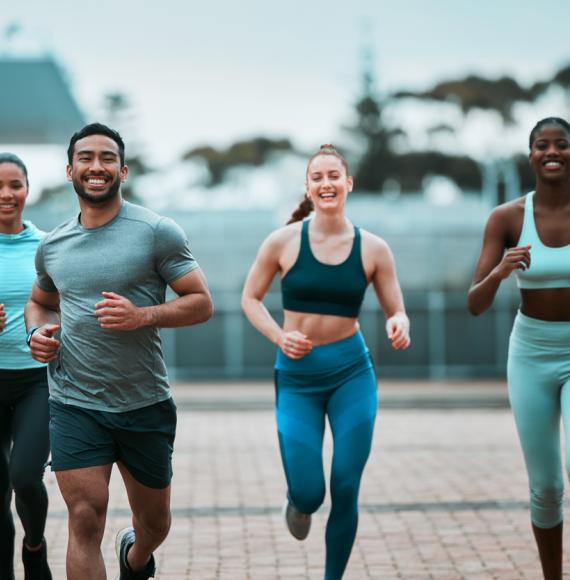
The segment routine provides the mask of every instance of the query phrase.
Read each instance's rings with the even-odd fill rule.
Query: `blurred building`
[[[360,323],[381,377],[427,377],[431,378],[499,376],[504,374],[508,337],[518,298],[515,289],[507,283],[500,291],[493,308],[483,317],[473,318],[466,310],[466,297],[481,242],[484,224],[490,209],[498,203],[521,194],[511,163],[492,161],[482,167],[483,191],[468,195],[443,176],[430,176],[421,193],[401,195],[396,191],[372,195],[350,195],[347,213],[354,223],[386,239],[393,251],[412,324],[412,347],[405,352],[393,351],[386,337],[383,317],[372,289],[367,292]],[[192,250],[208,278],[216,306],[216,316],[206,324],[191,328],[164,329],[162,335],[171,377],[180,379],[271,378],[275,348],[248,323],[240,309],[240,294],[248,270],[264,237],[283,223],[302,192],[296,185],[303,183],[305,160],[289,154],[260,167],[234,168],[216,191],[198,185],[203,178],[203,166],[182,164],[138,181],[150,191],[141,197],[175,219],[188,234]],[[7,89],[0,91],[0,150],[3,142],[19,153],[17,146],[56,147],[59,154],[53,164],[62,177],[65,165],[64,148],[71,134],[86,122],[59,67],[51,58],[24,59],[0,57],[0,74]],[[74,191],[60,182],[36,204],[27,206],[26,217],[47,231],[78,212]],[[266,305],[278,320],[282,317],[278,280],[267,296]],[[172,200],[192,197],[199,190],[203,204],[172,207]]]
[[[23,57],[0,55],[0,78],[2,82],[0,93],[0,151],[9,151],[20,156],[27,165],[30,177],[30,200],[36,200],[42,189],[57,187],[65,180],[66,149],[71,134],[85,124],[84,116],[74,97],[64,72],[51,56]]]
[[[2,89],[0,93],[0,143],[15,145],[43,145],[66,144],[71,134],[84,124],[84,118],[72,94],[62,71],[53,59],[49,57],[30,58],[2,57],[0,61],[0,77],[2,81]]]

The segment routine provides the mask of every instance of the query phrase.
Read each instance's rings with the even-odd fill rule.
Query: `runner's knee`
[[[311,514],[317,511],[322,504],[325,496],[325,487],[316,485],[312,486],[308,485],[296,490],[291,488],[289,491],[290,499],[293,505],[301,512],[305,514]]]
[[[87,501],[80,501],[72,505],[68,505],[70,530],[76,538],[82,539],[86,541],[94,541],[98,538],[101,539],[104,531],[106,515],[106,506],[104,509]]]
[[[159,510],[141,514],[135,514],[135,518],[137,525],[136,527],[142,528],[147,535],[155,539],[160,540],[164,539],[168,534],[171,524],[171,515],[170,510],[166,509],[167,510]]]
[[[531,489],[530,498],[531,518],[533,523],[540,528],[551,528],[556,526],[562,521],[563,515],[563,497],[564,493],[563,488],[556,486],[545,486],[540,488],[536,487]]]

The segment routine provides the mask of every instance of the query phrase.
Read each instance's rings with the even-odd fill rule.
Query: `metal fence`
[[[517,308],[518,294],[512,280],[503,285],[491,310],[480,317],[471,317],[466,308],[466,295],[481,242],[483,228],[490,208],[488,202],[478,196],[466,196],[446,208],[431,205],[418,196],[393,201],[360,195],[349,204],[348,211],[353,222],[386,239],[394,253],[412,327],[412,346],[406,351],[393,351],[384,332],[384,318],[372,290],[368,290],[360,317],[361,326],[380,376],[441,378],[452,377],[495,377],[504,375],[509,331]],[[249,324],[240,309],[240,293],[250,265],[263,238],[284,221],[276,212],[265,209],[242,211],[171,211],[170,215],[188,232],[192,249],[206,274],[214,297],[216,315],[207,324],[189,328],[162,329],[164,349],[171,376],[180,379],[217,379],[266,378],[271,376],[276,348]],[[45,204],[28,207],[27,215],[47,231],[77,211],[68,205]],[[277,320],[281,320],[281,301],[276,280],[264,302]]]
[[[411,322],[412,345],[407,351],[396,351],[391,348],[384,329],[384,315],[379,309],[372,293],[366,297],[360,317],[361,328],[380,376],[395,378],[429,378],[433,379],[487,377],[499,377],[504,376],[509,334],[517,308],[516,294],[506,290],[499,294],[493,307],[482,316],[472,317],[466,309],[466,292],[429,291],[425,293],[414,292],[406,296],[407,309]],[[240,308],[240,297],[238,293],[224,293],[213,296],[217,307],[215,317],[205,325],[190,328],[166,329],[162,331],[164,349],[171,376],[175,379],[219,379],[266,378],[271,377],[276,348],[247,321]],[[279,320],[281,316],[280,295],[270,293],[265,302],[270,312]]]

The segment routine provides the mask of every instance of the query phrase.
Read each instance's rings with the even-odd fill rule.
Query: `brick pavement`
[[[386,386],[385,390],[386,409],[380,410],[372,454],[362,482],[360,526],[345,580],[437,579],[539,579],[540,571],[528,522],[526,478],[510,412],[506,408],[490,409],[472,408],[454,409],[389,408],[390,394],[419,391],[423,396],[440,392],[440,387]],[[299,543],[287,534],[279,514],[285,492],[273,414],[265,405],[272,397],[271,385],[205,385],[175,390],[180,409],[173,482],[173,524],[171,534],[157,553],[157,579],[230,580],[319,579],[323,578],[324,528],[329,498],[314,518],[313,528],[307,541]],[[57,490],[54,474],[45,474],[51,502],[46,533],[55,580],[63,579],[67,536],[65,507]],[[116,469],[111,480],[111,500],[103,547],[109,578],[115,578],[114,533],[129,522],[128,504]],[[469,395],[485,400],[505,394],[503,385],[473,387]],[[242,406],[226,404],[223,411],[215,411],[215,401],[250,401]],[[326,461],[330,466],[330,440],[326,438]],[[19,561],[16,578],[24,578]],[[18,523],[17,542],[21,543],[21,529]]]

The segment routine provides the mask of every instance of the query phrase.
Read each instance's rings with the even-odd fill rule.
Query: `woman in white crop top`
[[[536,176],[536,191],[499,206],[492,211],[485,230],[483,245],[468,298],[469,311],[476,316],[484,312],[491,306],[501,282],[514,272],[520,289],[521,303],[510,338],[507,371],[509,395],[529,477],[531,519],[545,580],[562,579],[562,512],[564,481],[562,470],[560,435],[560,418],[565,424],[566,449],[570,451],[570,123],[560,118],[552,117],[540,120],[531,132],[529,160]]]

